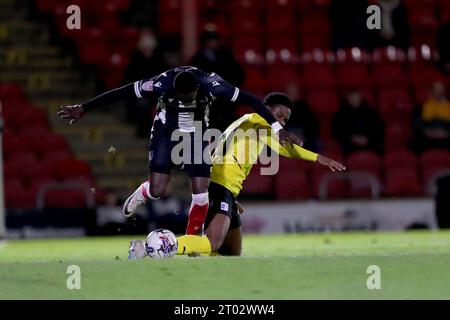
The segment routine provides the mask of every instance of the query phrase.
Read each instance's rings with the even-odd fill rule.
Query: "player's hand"
[[[280,129],[278,133],[280,142],[283,143],[283,142],[287,142],[301,146],[303,146],[303,142],[302,139],[301,139],[294,134],[283,129]]]
[[[243,214],[245,210],[244,209],[244,208],[241,204],[240,202],[236,201],[236,203],[238,211],[239,214]]]
[[[342,164],[336,161],[325,157],[320,155],[318,155],[317,162],[322,165],[329,167],[331,171],[335,172],[336,171],[342,171],[346,170],[346,167]]]
[[[57,114],[59,115],[61,119],[68,119],[70,120],[69,124],[72,124],[78,120],[83,116],[84,112],[82,105],[74,105],[72,106],[62,106],[61,105],[60,110]]]

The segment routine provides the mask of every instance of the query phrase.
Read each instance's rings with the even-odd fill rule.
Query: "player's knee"
[[[162,196],[165,190],[165,186],[162,186],[152,183],[150,185],[150,194],[152,198],[158,198]]]
[[[223,239],[219,239],[218,237],[214,236],[208,236],[211,246],[211,251],[214,252],[218,252],[223,243]]]

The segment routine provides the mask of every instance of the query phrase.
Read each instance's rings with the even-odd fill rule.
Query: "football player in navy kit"
[[[171,156],[172,150],[178,142],[171,139],[173,132],[177,130],[189,135],[194,143],[195,122],[200,122],[205,130],[208,126],[208,117],[210,104],[216,99],[224,99],[241,104],[250,106],[271,125],[272,129],[278,133],[280,141],[285,141],[302,146],[302,141],[295,135],[285,131],[262,101],[250,94],[228,83],[215,73],[207,73],[192,66],[183,66],[166,71],[155,77],[138,81],[110,91],[100,95],[85,103],[69,106],[61,106],[58,113],[62,119],[69,119],[71,124],[81,118],[84,114],[97,107],[105,105],[134,96],[141,98],[145,96],[153,96],[158,99],[156,115],[153,122],[150,140],[149,168],[150,174],[148,180],[142,184],[124,203],[123,212],[125,216],[130,217],[135,212],[136,208],[150,199],[157,199],[163,194],[170,179],[170,171],[175,164]],[[182,164],[182,168],[190,177],[193,192],[186,234],[198,234],[202,232],[203,223],[208,211],[208,191],[211,163],[203,158],[204,149],[208,147],[208,141],[201,141],[202,146],[201,151],[191,147],[190,161]],[[196,153],[202,152],[199,158]],[[194,158],[202,161],[193,161]]]

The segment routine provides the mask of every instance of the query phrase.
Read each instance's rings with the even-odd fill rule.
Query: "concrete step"
[[[24,58],[19,56],[8,56],[4,55],[3,58],[0,54],[0,72],[11,72],[15,71],[22,72],[65,72],[73,72],[72,70],[73,64],[70,58],[44,58],[30,59],[27,57]]]
[[[48,45],[38,46],[33,46],[27,43],[21,43],[14,46],[13,48],[0,45],[0,57],[8,54],[12,54],[9,52],[12,51],[18,54],[26,55],[29,59],[50,58],[57,58],[62,57],[63,51],[58,47]]]
[[[96,127],[92,127],[92,124],[83,124],[76,127],[72,125],[61,127],[54,128],[58,133],[63,134],[69,139],[78,140],[85,140],[86,142],[90,142],[94,144],[101,144],[107,142],[123,141],[125,143],[132,143],[131,139],[135,139],[134,134],[133,128],[117,124],[113,124],[113,120],[105,117],[105,123],[108,119],[112,123],[107,125],[100,122],[100,125],[96,124]],[[139,143],[140,145],[143,143]]]
[[[85,80],[83,76],[75,72],[62,72],[64,73],[56,72],[36,72],[31,74],[25,70],[15,70],[13,71],[2,72],[0,75],[0,81],[5,82],[15,82],[28,83],[29,86],[34,85],[35,87],[50,88],[54,85],[65,83],[69,84],[75,82],[79,83]]]

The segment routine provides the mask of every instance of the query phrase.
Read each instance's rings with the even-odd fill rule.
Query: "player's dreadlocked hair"
[[[268,106],[279,104],[283,105],[291,109],[293,105],[292,101],[291,100],[286,94],[278,92],[272,92],[267,95],[264,99],[264,104]]]
[[[198,86],[198,80],[197,76],[193,73],[189,71],[183,71],[179,73],[175,76],[174,83],[174,87],[177,92],[183,94],[188,94],[194,91]]]

